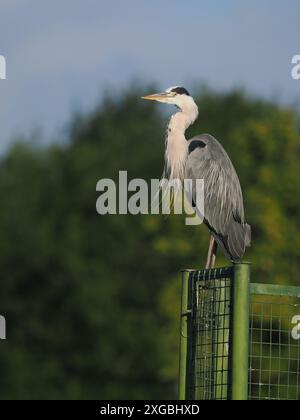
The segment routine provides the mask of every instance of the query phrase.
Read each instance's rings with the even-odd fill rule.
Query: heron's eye
[[[165,91],[169,97],[174,97],[179,95],[176,94],[178,93],[173,90],[167,90]]]

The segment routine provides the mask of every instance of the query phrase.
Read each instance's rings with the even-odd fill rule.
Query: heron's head
[[[192,108],[198,108],[193,99],[190,95],[187,90],[183,87],[175,86],[177,87],[172,87],[163,92],[149,95],[142,97],[142,99],[157,101],[163,103],[174,105],[181,109],[183,111],[188,111]]]

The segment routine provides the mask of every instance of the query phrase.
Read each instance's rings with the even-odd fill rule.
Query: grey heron
[[[245,221],[242,191],[236,171],[228,155],[221,144],[212,136],[208,134],[202,134],[187,140],[185,136],[186,129],[195,122],[198,116],[198,108],[194,100],[185,88],[177,86],[170,88],[163,92],[144,96],[143,99],[156,101],[177,106],[177,110],[171,117],[167,127],[165,147],[165,167],[163,177],[169,180],[176,179],[182,180],[189,179],[193,180],[204,179],[204,213],[203,220],[211,233],[211,237],[207,259],[206,268],[214,268],[217,250],[218,246],[232,262],[240,260],[251,243],[251,228]],[[192,200],[194,207],[193,196],[196,192],[192,190]]]

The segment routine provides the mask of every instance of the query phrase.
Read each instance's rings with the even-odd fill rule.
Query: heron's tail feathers
[[[228,234],[225,236],[221,235],[217,235],[216,239],[218,243],[223,250],[226,256],[233,261],[237,261],[242,259],[245,253],[247,247],[251,247],[251,226],[245,223],[243,224],[233,221],[228,230]]]

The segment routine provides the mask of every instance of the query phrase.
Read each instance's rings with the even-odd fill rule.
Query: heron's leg
[[[210,241],[208,251],[207,259],[206,264],[206,269],[209,269],[211,265],[211,259],[213,247],[214,242],[214,238],[211,234]]]
[[[206,265],[206,269],[214,268],[215,263],[216,259],[217,247],[218,246],[217,243],[212,235],[211,235],[209,247],[208,252],[207,260]]]
[[[211,264],[210,268],[214,268],[215,266],[217,252],[218,246],[217,242],[214,239],[213,250],[212,248]]]

